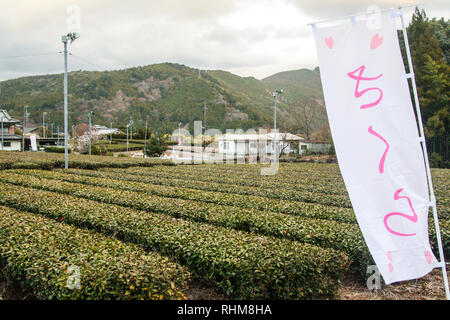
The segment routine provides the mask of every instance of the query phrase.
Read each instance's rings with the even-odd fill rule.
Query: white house
[[[15,134],[15,128],[20,122],[20,121],[11,117],[6,110],[2,109],[0,111],[0,150],[11,151],[20,151],[22,148],[22,136]]]
[[[122,133],[122,131],[116,128],[109,128],[105,126],[101,125],[93,125],[92,127],[92,131],[97,133],[99,135],[109,135],[111,134]]]
[[[275,149],[275,139],[277,139],[278,145],[278,152],[283,154],[298,153],[299,149],[299,142],[304,139],[289,133],[276,133],[269,133],[267,134],[226,134],[217,138],[219,153],[231,155],[255,155],[259,153],[269,154],[273,154]]]

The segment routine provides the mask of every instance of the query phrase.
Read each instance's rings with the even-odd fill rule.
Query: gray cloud
[[[67,7],[76,3],[81,9],[81,31],[81,38],[68,47],[74,55],[69,58],[69,70],[94,70],[117,69],[168,61],[181,63],[204,69],[225,69],[240,75],[261,78],[279,71],[305,67],[312,68],[317,65],[314,44],[311,31],[306,24],[310,22],[364,11],[368,5],[375,4],[385,7],[393,6],[398,1],[390,0],[368,1],[363,0],[325,1],[285,0],[163,0],[137,0],[130,2],[120,0],[79,0],[74,3],[70,0],[15,0],[3,5],[0,15],[0,33],[3,39],[0,43],[0,80],[28,75],[62,72],[62,57],[57,52],[62,50],[61,35],[67,32]],[[431,0],[425,5],[431,16],[448,16],[448,2],[441,0]],[[5,59],[1,57],[54,51],[53,55]],[[407,0],[402,3],[413,2]]]
[[[376,5],[383,9],[396,7],[400,4],[404,6],[415,5],[419,4],[419,6],[436,14],[444,15],[449,13],[450,7],[447,0],[428,0],[430,1],[404,0],[401,1],[395,0],[327,0],[317,1],[301,0],[287,0],[294,4],[298,9],[314,19],[328,19],[360,13],[364,13],[369,6]]]

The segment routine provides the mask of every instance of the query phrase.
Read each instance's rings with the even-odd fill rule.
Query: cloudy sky
[[[77,31],[82,37],[70,46],[69,70],[111,70],[163,62],[175,62],[202,69],[223,69],[242,76],[253,76],[260,79],[280,71],[313,67],[318,66],[312,33],[307,23],[365,12],[368,6],[375,5],[383,8],[420,3],[430,17],[450,18],[450,6],[447,0],[424,0],[420,2],[407,0],[266,0],[54,0],[4,0],[0,12],[0,80],[30,75],[56,73],[62,72],[63,64],[61,36],[69,31]],[[413,8],[404,9],[407,22],[411,17]]]

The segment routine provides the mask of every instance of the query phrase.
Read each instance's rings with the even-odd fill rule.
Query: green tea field
[[[195,290],[209,290],[222,297],[234,299],[308,299],[337,298],[343,281],[351,280],[363,286],[367,280],[366,269],[372,261],[358,226],[337,165],[312,163],[281,163],[278,175],[260,176],[261,165],[166,165],[164,161],[113,160],[109,166],[86,162],[80,158],[74,169],[62,170],[56,160],[31,157],[5,166],[0,172],[0,264],[3,276],[15,282],[23,291],[38,299],[185,299],[196,295]],[[434,169],[433,174],[443,240],[447,256],[450,256],[450,170]],[[73,289],[69,285],[74,269],[79,270],[79,287]],[[436,233],[430,226],[430,243],[436,248]],[[430,225],[434,223],[430,214]]]

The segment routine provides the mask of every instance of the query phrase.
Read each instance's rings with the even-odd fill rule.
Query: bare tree
[[[279,135],[280,139],[278,141],[280,150],[279,157],[280,157],[285,154],[286,149],[290,146],[290,142],[287,139],[287,133],[283,133]]]
[[[288,100],[288,105],[292,108],[290,108],[292,113],[291,115],[294,122],[290,129],[296,129],[302,132],[305,136],[306,140],[310,140],[312,131],[314,130],[314,126],[318,121],[325,120],[320,111],[320,107],[319,103],[312,99],[308,98],[296,98],[298,99]]]

